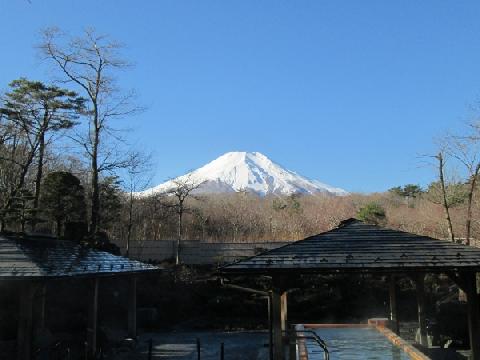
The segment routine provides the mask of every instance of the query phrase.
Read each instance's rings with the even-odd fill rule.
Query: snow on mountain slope
[[[287,195],[295,193],[307,194],[324,193],[335,195],[348,195],[345,190],[327,185],[315,180],[310,180],[291,171],[283,168],[259,152],[228,152],[202,167],[175,179],[203,184],[195,192],[200,193],[215,193],[232,192],[244,190],[263,196],[270,194],[276,194]],[[140,196],[150,195],[156,193],[165,193],[175,187],[174,179],[139,193]]]

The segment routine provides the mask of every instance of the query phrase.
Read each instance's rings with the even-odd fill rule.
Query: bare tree
[[[470,131],[465,135],[460,136],[452,135],[447,138],[447,150],[450,156],[451,156],[460,162],[467,171],[467,192],[466,197],[467,201],[467,205],[465,221],[466,244],[470,246],[472,215],[472,208],[474,195],[480,170],[480,123],[476,122],[468,125]]]
[[[145,189],[149,184],[151,180],[151,176],[150,172],[151,166],[151,155],[146,155],[139,152],[130,153],[129,159],[129,163],[125,170],[127,174],[128,188],[129,193],[128,196],[128,209],[127,224],[126,247],[126,257],[129,257],[130,243],[132,231],[134,214],[134,204],[135,200],[134,193]]]
[[[41,51],[46,58],[52,61],[55,66],[60,69],[62,82],[74,84],[84,95],[88,109],[85,114],[88,118],[88,132],[73,137],[73,140],[81,146],[89,159],[91,175],[91,206],[90,235],[94,235],[99,227],[100,200],[99,187],[100,176],[103,171],[108,172],[126,166],[125,160],[114,147],[107,147],[106,138],[120,140],[118,133],[110,125],[111,120],[124,117],[136,112],[140,109],[131,105],[132,93],[124,94],[117,89],[114,73],[130,65],[119,57],[119,53],[122,47],[119,43],[112,41],[106,36],[97,34],[93,29],[86,29],[82,37],[67,37],[57,29],[46,29],[43,33],[43,40],[40,46]]]
[[[165,199],[166,195],[157,193],[145,198],[142,202],[144,209],[145,213],[144,222],[145,224],[144,229],[147,229],[149,224],[151,233],[150,237],[154,240],[158,240],[161,236],[161,231],[165,228],[169,227],[168,221],[171,217],[171,212],[172,208],[168,206],[165,206],[166,201]],[[146,230],[143,235],[144,240],[148,237]]]
[[[26,175],[32,163],[36,148],[31,148],[24,132],[13,122],[9,118],[6,113],[0,110],[0,211],[0,216],[1,220],[0,231],[5,230],[9,210],[16,195],[23,186]]]
[[[441,188],[442,204],[444,210],[444,214],[447,225],[449,237],[452,242],[456,241],[455,240],[452,223],[450,213],[450,208],[447,196],[445,177],[444,173],[445,167],[444,150],[440,150],[435,157],[438,161],[438,169],[440,188]]]
[[[188,209],[185,204],[186,199],[190,197],[194,191],[198,189],[204,182],[200,182],[196,180],[189,174],[185,176],[177,178],[172,180],[173,187],[168,193],[176,198],[176,201],[174,205],[172,205],[176,213],[177,217],[177,241],[175,261],[176,261],[176,265],[180,265],[180,259],[181,243],[183,232],[183,217],[185,213]]]

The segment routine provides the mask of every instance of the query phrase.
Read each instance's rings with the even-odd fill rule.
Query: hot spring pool
[[[386,360],[408,360],[411,358],[399,348],[391,343],[385,336],[373,328],[320,328],[314,330],[327,344],[330,354],[330,360],[361,360],[365,359]],[[308,360],[323,360],[324,352],[309,339],[307,342]]]

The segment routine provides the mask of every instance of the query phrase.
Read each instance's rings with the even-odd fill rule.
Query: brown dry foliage
[[[431,202],[425,196],[408,201],[391,193],[356,194],[340,197],[320,195],[280,197],[276,196],[260,197],[247,193],[234,193],[232,194],[216,194],[188,199],[190,211],[185,215],[184,226],[184,239],[217,242],[229,241],[234,242],[272,241],[297,240],[332,229],[341,221],[348,218],[355,217],[360,207],[370,202],[376,202],[385,209],[387,218],[386,226],[405,231],[445,239],[448,235],[446,225],[444,221],[441,205]],[[160,204],[174,200],[167,198],[160,199],[145,198],[135,200],[135,219],[132,239],[140,240],[170,240],[176,237],[176,218],[174,213]],[[464,216],[465,210],[463,206],[458,206],[452,209],[452,220],[456,233],[460,238],[464,236]],[[120,220],[111,234],[117,241],[121,241],[124,231]],[[480,224],[478,220],[473,223],[473,238],[479,238]],[[474,208],[474,219],[479,219],[480,209],[476,202]]]

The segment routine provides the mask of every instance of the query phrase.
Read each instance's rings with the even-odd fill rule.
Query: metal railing
[[[329,360],[329,351],[327,345],[324,340],[319,337],[317,333],[316,333],[312,330],[292,330],[294,331],[295,341],[298,340],[311,340],[319,347],[323,350],[324,356],[324,360]],[[304,335],[302,334],[306,333],[309,335]],[[290,337],[290,341],[292,340]]]

